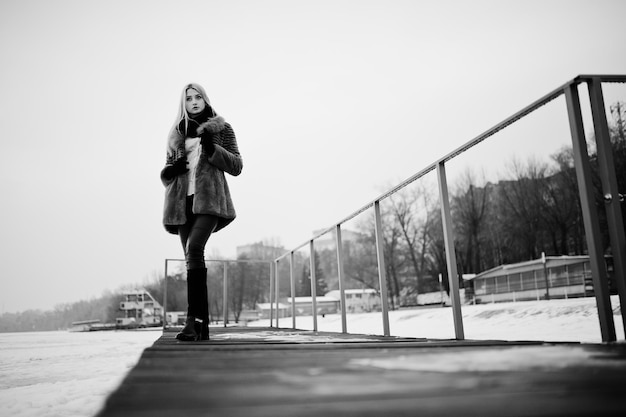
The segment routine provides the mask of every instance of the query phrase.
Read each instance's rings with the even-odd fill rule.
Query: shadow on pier
[[[289,329],[237,328],[211,328],[211,341],[192,343],[177,342],[174,331],[166,331],[143,355],[118,388],[108,399],[98,417],[221,416],[344,416],[601,416],[626,415],[626,401],[622,393],[626,383],[626,344],[594,344],[421,339],[304,331]]]

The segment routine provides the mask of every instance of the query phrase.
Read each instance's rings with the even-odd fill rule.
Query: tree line
[[[104,323],[107,322],[114,322],[118,312],[119,304],[123,299],[122,293],[106,291],[102,296],[88,300],[83,300],[76,302],[59,304],[52,309],[47,311],[31,309],[22,312],[12,313],[5,313],[0,316],[0,332],[46,331],[67,329],[71,326],[72,322],[86,320],[99,320]]]

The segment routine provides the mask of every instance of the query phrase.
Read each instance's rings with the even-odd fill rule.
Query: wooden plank
[[[179,343],[168,331],[152,347],[145,350],[139,362],[109,399],[99,416],[272,416],[381,416],[385,415],[480,416],[507,416],[618,415],[626,410],[626,405],[621,392],[626,383],[626,345],[543,344],[535,342],[435,341],[326,333],[299,332],[288,329],[225,329],[213,332],[211,341],[199,343]],[[245,339],[243,343],[230,343],[235,339]],[[298,332],[303,343],[295,341]]]

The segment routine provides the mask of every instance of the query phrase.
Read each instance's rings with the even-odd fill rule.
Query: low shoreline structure
[[[141,324],[129,324],[107,323],[102,323],[96,319],[97,320],[74,321],[68,331],[73,332],[90,332],[97,331],[120,330],[157,329],[162,328],[162,324],[147,325]]]

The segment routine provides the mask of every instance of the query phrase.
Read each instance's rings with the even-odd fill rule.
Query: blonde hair
[[[186,109],[186,100],[187,92],[190,88],[199,92],[206,104],[212,112],[212,117],[215,117],[217,115],[211,106],[210,101],[203,87],[196,83],[189,83],[182,90],[180,103],[178,115],[176,122],[177,129],[180,129],[180,122],[184,120],[184,126],[186,131],[189,121],[189,115]]]
[[[180,156],[181,152],[181,139],[184,139],[184,132],[187,130],[190,118],[185,105],[186,101],[187,91],[190,89],[194,89],[201,95],[211,112],[211,117],[216,117],[217,115],[210,103],[209,99],[203,87],[196,83],[190,83],[185,85],[182,91],[178,113],[176,120],[170,132],[168,139],[168,161],[176,159]],[[183,151],[184,149],[184,140],[182,142]],[[181,130],[181,122],[185,122],[182,124],[183,130]]]

